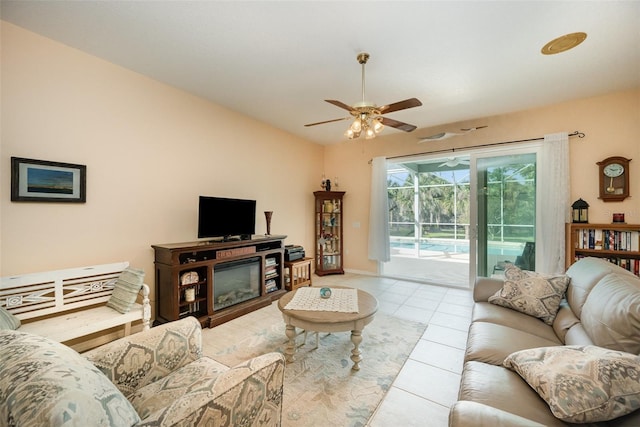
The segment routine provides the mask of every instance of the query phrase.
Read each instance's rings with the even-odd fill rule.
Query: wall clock
[[[629,196],[629,163],[632,159],[627,159],[623,157],[616,156],[607,158],[597,163],[599,166],[599,198],[605,202],[622,201]]]

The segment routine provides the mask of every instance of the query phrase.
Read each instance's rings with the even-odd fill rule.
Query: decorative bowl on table
[[[321,298],[325,298],[326,299],[330,297],[331,295],[331,289],[328,287],[322,287],[320,290],[320,294]]]

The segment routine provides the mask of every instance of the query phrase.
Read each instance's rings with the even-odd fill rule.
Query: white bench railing
[[[142,301],[133,305],[128,313],[123,314],[105,305],[112,293],[119,274],[129,266],[128,262],[116,263],[22,275],[0,278],[0,306],[12,313],[23,322],[19,330],[43,336],[62,342],[116,327],[124,326],[125,336],[130,334],[132,322],[142,320],[144,330],[149,329],[151,312],[149,300],[149,287],[144,283],[140,292]]]

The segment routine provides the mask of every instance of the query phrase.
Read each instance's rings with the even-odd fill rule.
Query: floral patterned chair
[[[279,426],[281,421],[284,359],[280,353],[269,353],[230,368],[202,355],[201,326],[195,318],[189,317],[111,342],[81,355],[70,348],[42,337],[14,330],[0,330],[0,425],[23,426],[95,425],[108,426],[231,426],[242,425]]]

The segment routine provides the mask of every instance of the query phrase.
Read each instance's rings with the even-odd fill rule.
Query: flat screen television
[[[198,238],[211,238],[229,240],[246,239],[250,239],[255,232],[256,200],[249,200],[204,196],[199,196],[198,224]]]

